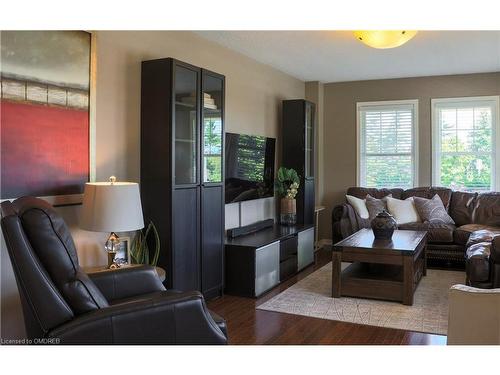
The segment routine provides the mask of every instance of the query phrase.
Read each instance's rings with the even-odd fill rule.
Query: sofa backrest
[[[474,224],[481,224],[491,226],[500,227],[500,192],[491,192],[479,194],[475,200],[475,203],[472,218]]]
[[[401,199],[406,199],[415,196],[429,199],[433,198],[435,194],[438,194],[447,210],[449,209],[452,193],[451,189],[440,187],[419,187],[406,190],[398,188],[389,189],[383,188],[379,189],[375,188],[357,187],[349,187],[346,194],[354,196],[363,200],[369,193],[372,197],[380,199],[392,193],[392,198]]]
[[[436,194],[440,197],[447,211],[449,210],[452,193],[452,190],[447,188],[441,187],[418,187],[402,191],[401,199],[406,199],[410,197],[420,197],[428,199],[432,199]]]
[[[368,194],[375,198],[380,199],[392,193],[392,197],[397,199],[401,199],[401,194],[403,193],[403,189],[398,188],[392,189],[384,189],[386,188],[379,189],[375,188],[357,187],[350,187],[347,191],[346,195],[351,195],[361,199],[365,199]]]
[[[365,198],[367,194],[379,199],[391,194],[395,199],[405,199],[416,196],[431,199],[436,193],[441,199],[445,207],[457,226],[469,224],[479,224],[491,226],[500,227],[500,192],[476,193],[457,191],[442,187],[419,187],[406,190],[397,188],[393,189],[380,188],[350,187],[345,193],[361,199]],[[358,218],[361,223],[361,227],[369,226],[369,222],[364,223],[367,219],[362,220]]]
[[[452,194],[450,206],[449,213],[452,218],[457,226],[460,226],[473,223],[473,214],[478,194],[476,193],[458,191],[454,191]]]

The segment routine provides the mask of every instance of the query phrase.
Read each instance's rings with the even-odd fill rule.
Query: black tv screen
[[[230,133],[226,133],[225,152],[225,203],[231,203],[262,198],[274,196],[274,183],[275,139],[262,136],[258,136]]]

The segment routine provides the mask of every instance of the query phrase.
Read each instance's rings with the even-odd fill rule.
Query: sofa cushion
[[[388,211],[395,219],[398,225],[407,224],[405,223],[422,222],[415,207],[415,204],[412,197],[405,200],[396,199],[388,197],[386,199]]]
[[[370,195],[366,195],[366,206],[368,210],[369,214],[369,219],[372,220],[380,213],[387,209],[387,205],[385,197],[381,199],[379,199],[375,198]],[[391,193],[388,197],[392,197]]]
[[[492,192],[488,193],[484,193],[478,195],[475,203],[473,212],[472,223],[500,227],[500,192]]]
[[[453,243],[453,234],[456,226],[449,224],[445,224],[437,222],[425,222],[419,223],[415,222],[413,223],[409,223],[397,226],[400,230],[424,230],[428,232],[427,241],[431,243]]]
[[[414,197],[415,206],[422,221],[439,222],[445,224],[455,224],[452,218],[448,215],[441,199],[436,193],[433,198],[429,199],[420,197]]]
[[[466,245],[471,233],[478,231],[485,230],[491,232],[500,234],[500,227],[496,227],[488,226],[480,224],[468,224],[457,227],[454,232],[454,242],[461,245]]]
[[[369,213],[366,204],[365,199],[355,197],[350,195],[346,195],[346,199],[349,204],[354,208],[358,216],[363,219],[368,219],[369,217]]]
[[[447,188],[441,187],[418,187],[416,188],[409,189],[402,192],[401,199],[406,199],[410,197],[419,197],[428,199],[432,199],[436,194],[440,197],[446,210],[448,211],[452,194],[452,190]]]
[[[478,243],[482,243],[486,242],[491,243],[496,236],[500,235],[500,228],[496,228],[492,230],[488,229],[484,229],[475,231],[471,234],[467,243],[467,248],[473,245]]]
[[[393,198],[400,199],[403,189],[398,188],[390,189],[364,188],[366,187],[350,187],[345,194],[354,196],[361,199],[365,199],[368,194],[375,198],[380,199],[389,195],[392,194]]]
[[[413,223],[409,223],[398,225],[398,229],[401,230],[405,230],[424,231],[428,231],[429,229],[429,223],[427,222],[411,222]]]

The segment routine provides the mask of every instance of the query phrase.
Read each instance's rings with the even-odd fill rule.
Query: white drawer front
[[[279,241],[273,243],[257,249],[256,248],[255,270],[256,279],[255,280],[255,295],[258,295],[271,288],[279,283],[279,262],[280,252]]]
[[[304,231],[298,233],[298,270],[302,269],[314,261],[314,228],[311,228]]]

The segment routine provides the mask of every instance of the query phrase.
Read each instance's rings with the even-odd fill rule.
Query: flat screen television
[[[226,133],[225,152],[225,203],[231,203],[268,197],[272,197],[274,193],[275,146],[275,139],[262,136],[249,135],[230,133]]]

